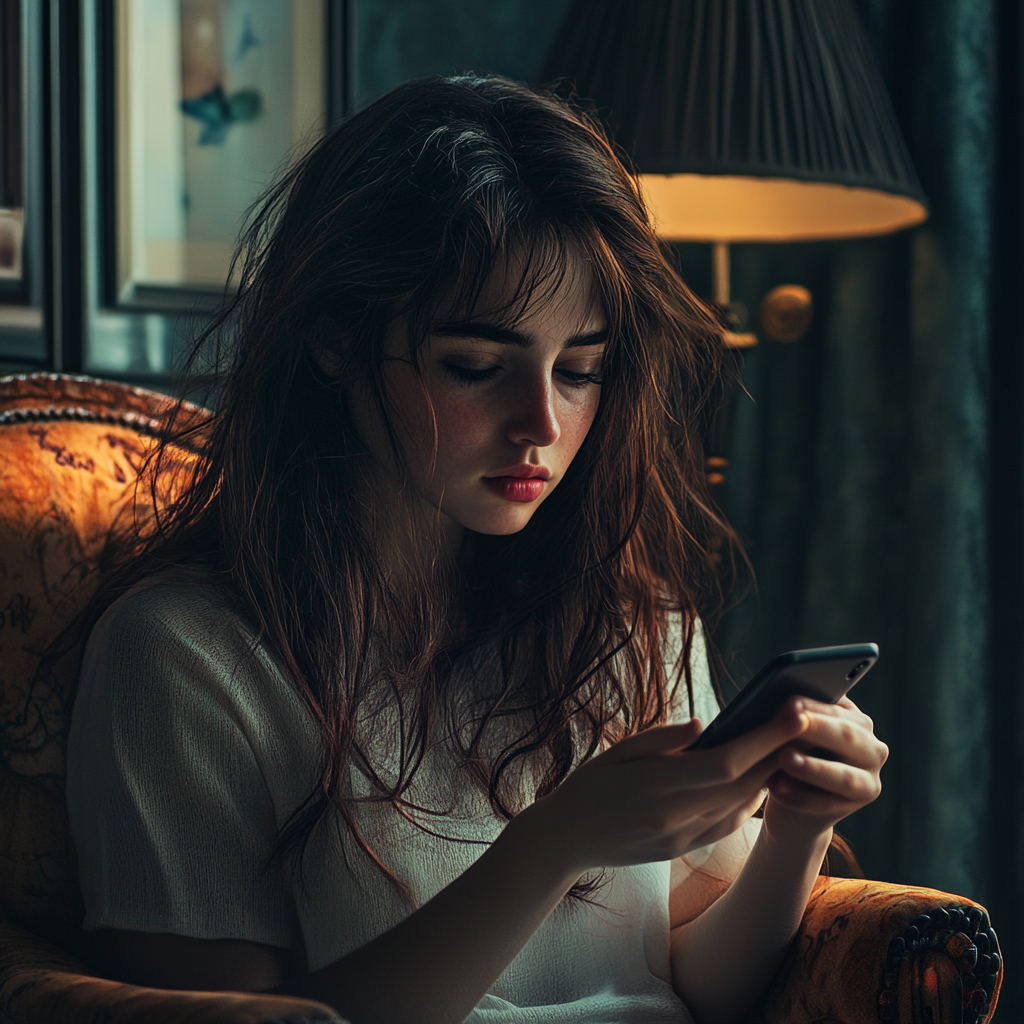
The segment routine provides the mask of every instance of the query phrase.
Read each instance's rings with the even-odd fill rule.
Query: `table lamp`
[[[542,82],[564,77],[608,119],[616,140],[635,161],[658,234],[667,240],[712,243],[713,301],[729,311],[729,244],[736,242],[789,242],[881,235],[917,224],[927,218],[927,205],[887,94],[851,0],[573,0],[539,74]],[[810,322],[810,294],[800,286],[784,285],[770,293],[761,307],[761,330],[774,340],[796,340]],[[725,344],[739,348],[757,344],[757,335],[725,332]]]

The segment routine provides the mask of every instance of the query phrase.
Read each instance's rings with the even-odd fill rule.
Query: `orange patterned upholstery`
[[[997,941],[984,908],[964,898],[931,889],[906,887],[875,881],[821,877],[816,883],[793,948],[751,1020],[753,1024],[886,1024],[890,1022],[988,1022],[994,1014],[1003,972]]]
[[[0,379],[0,1020],[26,1024],[74,1024],[86,1020],[131,1024],[189,1021],[234,1024],[340,1020],[331,1008],[306,1000],[260,994],[175,992],[135,987],[95,977],[82,959],[82,908],[64,802],[64,760],[72,656],[48,667],[41,664],[43,650],[84,605],[96,585],[104,546],[113,532],[151,527],[146,501],[136,502],[136,485],[146,454],[173,404],[166,396],[91,378],[41,374]],[[791,953],[750,1019],[759,1024],[882,1024],[887,1021],[988,1022],[994,1012],[1002,971],[997,942],[984,909],[958,896],[878,882],[820,877]],[[172,500],[178,476],[196,457],[194,451],[178,447],[156,486],[162,501]],[[211,414],[194,406],[185,409],[186,420],[201,426]]]
[[[82,607],[96,585],[98,559],[112,530],[131,527],[135,486],[147,449],[173,401],[166,397],[117,384],[51,375],[0,380],[0,755],[0,906],[7,915],[37,932],[63,942],[75,934],[82,912],[64,806],[63,785],[70,658],[48,670],[39,664],[44,649]],[[182,461],[194,459],[192,452],[176,452]],[[209,415],[194,407],[191,416]]]

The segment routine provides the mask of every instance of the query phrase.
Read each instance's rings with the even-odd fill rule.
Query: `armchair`
[[[80,927],[83,911],[64,802],[64,761],[72,657],[48,666],[40,661],[45,648],[84,605],[103,570],[100,556],[111,532],[136,518],[144,530],[148,521],[144,502],[134,505],[135,487],[147,452],[173,405],[170,398],[136,388],[86,377],[38,374],[0,378],[0,1021],[15,1024],[71,1024],[86,1020],[125,1024],[159,1024],[185,1020],[223,1024],[345,1024],[331,1007],[309,1000],[255,993],[165,991],[128,985],[98,976]],[[1003,969],[997,940],[984,908],[962,897],[928,889],[822,876],[818,879],[797,938],[777,977],[749,1018],[751,1024],[883,1024],[888,1021],[981,1024],[993,1018]],[[196,458],[196,451],[175,448],[167,476]],[[197,425],[209,420],[209,412],[190,405],[185,412]],[[157,486],[169,501],[174,479]]]

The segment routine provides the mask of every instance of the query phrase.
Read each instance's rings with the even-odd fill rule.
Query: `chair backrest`
[[[153,519],[149,486],[136,486],[147,453],[167,423],[173,398],[117,383],[50,373],[0,378],[0,915],[58,943],[74,944],[83,912],[64,799],[65,748],[69,721],[69,688],[77,651],[50,667],[40,663],[44,651],[85,605],[100,579],[100,556],[113,533],[133,524],[135,515],[142,529]],[[197,452],[177,445],[169,450],[168,470],[156,488],[166,502],[172,494],[174,471],[194,462]],[[210,413],[194,405],[183,410],[190,423],[209,422]]]

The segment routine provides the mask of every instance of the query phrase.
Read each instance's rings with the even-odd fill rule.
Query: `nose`
[[[561,433],[554,406],[555,395],[550,376],[531,375],[530,379],[510,395],[512,406],[508,416],[507,436],[518,446],[529,445],[545,447],[555,444]]]

